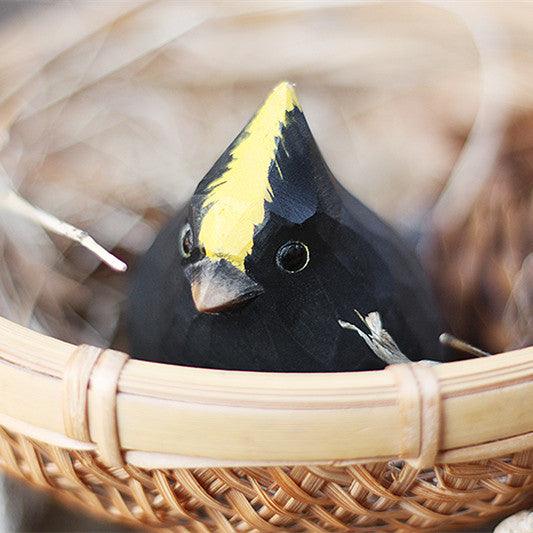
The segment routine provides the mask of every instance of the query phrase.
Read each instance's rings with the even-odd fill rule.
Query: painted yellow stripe
[[[207,210],[200,225],[199,240],[205,249],[206,256],[214,260],[225,259],[243,272],[245,258],[252,252],[255,227],[263,223],[265,216],[264,203],[272,201],[272,189],[268,179],[271,163],[275,160],[282,127],[286,125],[287,113],[299,105],[293,86],[287,82],[282,82],[275,87],[256,114],[245,128],[239,141],[231,152],[231,160],[225,172],[211,183],[203,205]]]

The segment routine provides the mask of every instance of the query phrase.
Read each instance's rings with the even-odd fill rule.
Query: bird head
[[[271,94],[198,185],[190,201],[159,234],[140,265],[130,299],[130,333],[132,352],[145,359],[216,368],[271,371],[333,371],[380,368],[383,363],[361,338],[340,327],[337,319],[350,316],[354,307],[366,314],[378,311],[384,327],[407,357],[435,353],[440,319],[416,257],[391,228],[336,181],[320,153],[291,84],[282,81]]]
[[[322,157],[303,114],[293,86],[286,81],[276,86],[256,113],[201,181],[192,198],[187,222],[183,225],[180,236],[180,243],[184,272],[190,283],[193,302],[200,313],[214,313],[230,310],[261,295],[265,289],[251,270],[251,265],[264,251],[267,242],[284,227],[301,225],[319,211],[327,212],[334,209],[333,177]],[[281,270],[292,273],[305,269],[311,259],[307,243],[289,240],[280,244],[273,260]]]

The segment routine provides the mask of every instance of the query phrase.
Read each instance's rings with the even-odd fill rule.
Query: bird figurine
[[[191,366],[236,370],[291,372],[321,372],[381,369],[386,365],[361,335],[342,326],[342,320],[364,315],[375,316],[402,353],[411,360],[444,359],[438,339],[442,330],[440,318],[425,276],[414,253],[397,233],[351,194],[335,178],[323,158],[308,125],[292,84],[283,81],[272,90],[267,99],[198,185],[190,201],[159,234],[137,268],[127,305],[130,353],[140,359]]]

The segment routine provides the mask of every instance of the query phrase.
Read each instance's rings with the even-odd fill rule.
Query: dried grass
[[[460,14],[428,4],[339,4],[326,2],[267,3],[65,3],[39,6],[0,27],[0,128],[3,134],[0,163],[11,186],[35,205],[88,232],[129,263],[145,250],[162,224],[183,200],[274,84],[284,77],[296,82],[309,122],[334,172],[352,191],[401,229],[417,230],[450,175],[455,176],[447,198],[460,198],[469,176],[454,167],[482,99],[484,112],[473,152],[493,171],[494,145],[510,117],[522,117],[531,106],[532,26],[529,6],[463,5]],[[115,336],[125,295],[125,278],[101,267],[92,256],[25,219],[0,211],[0,251],[4,267],[0,272],[0,314],[75,343],[110,344]],[[470,258],[484,256],[482,263],[492,262],[492,234],[481,207],[475,232],[484,231],[483,240],[474,236],[459,247],[447,236],[450,271],[438,275],[447,291],[458,270],[477,275]],[[518,275],[524,258],[523,246],[501,276],[504,281],[495,308],[503,329],[528,319]],[[453,325],[459,334],[480,324],[467,321],[473,301],[462,298],[461,323]],[[498,336],[479,344],[517,343],[513,335],[487,328],[479,336]],[[439,230],[447,235],[450,209],[440,209]],[[509,141],[524,143],[523,154],[532,136],[524,134]],[[463,210],[468,213],[479,194],[475,189]],[[481,171],[477,189],[487,190]],[[485,71],[479,71],[479,46]],[[469,245],[470,252],[454,256]],[[493,83],[499,76],[508,83]],[[482,305],[493,306],[489,297]]]

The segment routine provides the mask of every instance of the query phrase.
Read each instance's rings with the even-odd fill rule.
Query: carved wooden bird
[[[291,84],[283,81],[271,92],[264,103],[199,184],[190,201],[160,233],[138,267],[130,295],[128,317],[131,354],[140,359],[200,367],[265,371],[345,371],[383,368],[384,364],[360,336],[339,326],[339,319],[353,319],[355,308],[362,316],[377,312],[385,329],[409,359],[442,359],[438,338],[441,331],[439,316],[426,279],[413,252],[394,230],[343,188],[330,171],[317,146]]]

